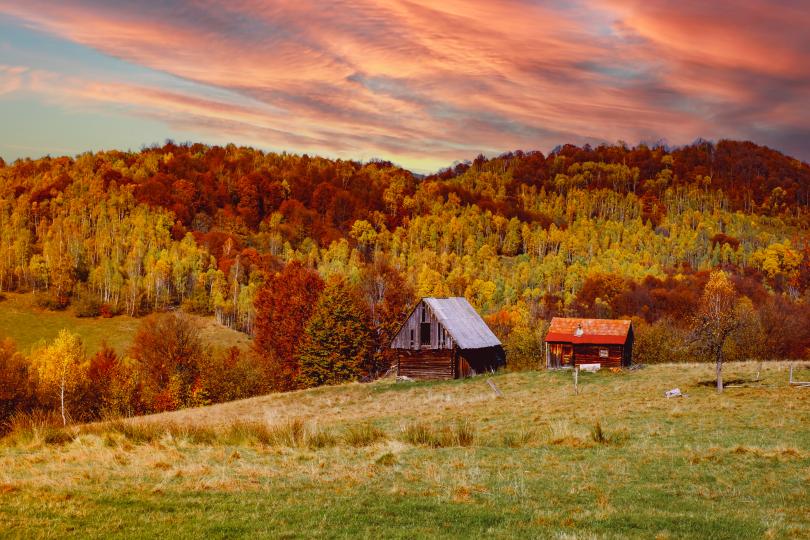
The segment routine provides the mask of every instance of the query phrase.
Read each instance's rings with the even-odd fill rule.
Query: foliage
[[[14,342],[7,338],[0,341],[0,433],[2,429],[2,425],[16,413],[26,410],[30,405],[33,394],[32,384],[29,373],[29,365],[26,358],[21,354],[17,352]]]
[[[298,379],[299,371],[298,348],[301,337],[315,307],[324,283],[317,274],[296,261],[285,266],[281,272],[269,277],[259,291],[255,300],[256,312],[255,332],[256,336],[254,343],[256,352],[265,365],[267,380],[271,387],[278,390],[287,390],[294,387]]]
[[[730,347],[752,352],[751,345],[742,341],[755,335],[757,320],[750,300],[746,298],[739,299],[733,284],[726,273],[722,271],[714,271],[711,275],[703,293],[698,310],[693,319],[692,338],[698,349],[716,361],[717,392],[723,391],[722,366],[726,350]]]
[[[698,357],[692,354],[688,345],[688,332],[676,324],[669,318],[661,319],[651,324],[640,318],[634,318],[633,323],[634,334],[633,355],[633,362],[641,364],[679,363],[695,361]]]
[[[324,290],[305,329],[300,349],[300,364],[299,385],[306,387],[357,380],[369,373],[373,352],[373,336],[370,330],[368,315],[345,280],[341,278],[334,278]]]
[[[87,366],[85,360],[85,352],[83,343],[78,335],[63,328],[53,342],[34,351],[31,362],[37,376],[37,383],[38,401],[60,410],[62,421],[65,426],[70,415],[71,405],[76,404],[76,392],[85,377]],[[76,413],[81,415],[80,410]]]
[[[180,312],[171,312],[151,315],[143,320],[129,353],[137,362],[142,398],[154,411],[172,410],[205,402],[204,389],[199,386],[202,365],[209,354],[199,337],[199,327],[186,315]]]
[[[638,359],[648,362],[705,358],[684,349],[683,341],[712,270],[723,269],[740,297],[737,316],[749,330],[725,341],[720,351],[724,360],[763,355],[805,357],[810,353],[810,165],[745,141],[698,142],[678,149],[643,145],[561,146],[548,154],[518,151],[462,163],[423,178],[384,161],[361,162],[262,152],[248,148],[167,144],[131,152],[112,151],[0,164],[0,291],[33,292],[44,308],[91,316],[144,315],[182,308],[255,336],[255,356],[206,351],[190,360],[144,361],[136,346],[128,355],[91,357],[92,377],[75,388],[69,400],[76,415],[132,414],[198,404],[275,389],[381,375],[392,362],[388,342],[418,296],[464,295],[486,318],[503,342],[512,369],[532,369],[541,363],[546,322],[555,315],[636,318]],[[324,311],[313,321],[326,280],[343,280],[355,316],[340,322]],[[363,344],[330,343],[322,333],[327,330],[356,332]],[[55,405],[38,390],[23,410]],[[333,379],[323,374],[335,364],[346,371]],[[304,341],[309,373],[301,374]],[[36,387],[36,370],[29,370],[29,384]],[[350,358],[335,352],[350,347]],[[33,340],[17,339],[26,348]]]

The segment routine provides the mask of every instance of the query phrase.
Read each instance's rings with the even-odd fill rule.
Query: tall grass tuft
[[[9,446],[45,444],[59,445],[69,442],[74,439],[76,434],[72,428],[63,426],[61,417],[55,412],[34,411],[30,413],[17,413],[7,421],[5,428],[6,433],[0,440],[4,445]]]
[[[348,445],[356,447],[360,447],[369,446],[383,440],[387,439],[386,433],[377,427],[370,424],[360,424],[347,429],[343,435],[343,441]]]
[[[525,429],[521,429],[520,431],[514,432],[508,432],[502,435],[502,445],[509,448],[522,448],[527,446],[531,443],[535,436],[533,431]]]
[[[595,442],[599,444],[609,444],[610,440],[606,433],[603,430],[600,421],[597,420],[591,429],[591,439]]]
[[[456,446],[466,447],[474,445],[476,434],[474,425],[468,421],[462,420],[451,426],[443,426],[435,428],[429,424],[421,422],[410,424],[403,429],[401,436],[401,441],[417,446],[423,446],[435,448],[451,447]]]

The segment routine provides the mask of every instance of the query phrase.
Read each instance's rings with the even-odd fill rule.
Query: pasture
[[[80,335],[89,354],[96,352],[105,342],[120,354],[124,354],[129,347],[138,328],[141,319],[126,316],[85,318],[76,317],[71,307],[64,311],[51,311],[37,307],[32,294],[5,293],[0,301],[0,338],[9,337],[13,339],[20,351],[26,353],[43,341],[53,340],[61,329],[66,328]],[[249,345],[249,338],[244,334],[219,325],[211,318],[193,316],[201,326],[201,335],[205,341],[213,346],[224,348],[234,346],[244,348]]]
[[[490,377],[504,394],[497,398],[485,378],[425,383],[398,383],[388,380],[273,395],[125,421],[62,429],[24,425],[0,442],[0,537],[109,538],[139,536],[175,538],[294,537],[381,538],[445,537],[658,538],[810,538],[810,389],[787,386],[787,363],[765,363],[759,382],[754,382],[757,364],[729,364],[725,374],[743,385],[720,394],[700,383],[712,378],[712,365],[658,365],[635,371],[583,373],[578,395],[573,392],[570,372],[505,373]],[[689,397],[666,399],[663,392],[677,386]]]

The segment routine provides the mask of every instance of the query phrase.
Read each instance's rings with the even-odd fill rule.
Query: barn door
[[[561,367],[562,363],[562,344],[556,343],[552,343],[549,347],[549,366],[553,368],[557,368]]]
[[[573,345],[569,344],[562,344],[562,366],[574,366],[573,349]]]

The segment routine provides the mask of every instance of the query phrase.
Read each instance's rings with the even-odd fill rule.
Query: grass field
[[[66,328],[77,333],[82,337],[88,352],[92,355],[105,341],[119,353],[124,353],[130,345],[141,319],[124,316],[109,318],[79,318],[70,310],[60,312],[44,310],[36,306],[32,295],[26,294],[3,293],[5,300],[0,301],[0,338],[7,337],[14,339],[19,350],[26,353],[43,340],[52,340],[62,328]],[[219,325],[211,318],[196,317],[202,327],[202,334],[206,342],[216,346],[227,347],[233,346],[246,347],[249,341],[246,335]]]
[[[810,389],[788,388],[786,363],[771,363],[764,366],[761,381],[717,395],[711,387],[697,384],[711,379],[711,365],[663,365],[630,372],[584,374],[578,395],[574,395],[569,372],[537,372],[504,374],[491,377],[505,396],[497,398],[484,377],[447,382],[354,384],[269,396],[109,424],[62,430],[22,431],[0,443],[0,537],[65,537],[88,538],[143,537],[186,538],[278,537],[403,538],[426,537],[659,538],[810,538]],[[752,380],[757,369],[754,364],[728,365],[728,379]],[[677,386],[689,397],[665,400],[662,392]]]

